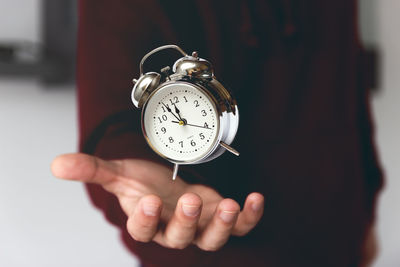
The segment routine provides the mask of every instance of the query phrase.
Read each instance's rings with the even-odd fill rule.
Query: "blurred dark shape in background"
[[[42,42],[38,43],[18,41],[14,42],[0,42],[0,76],[37,77],[44,85],[67,84],[75,83],[76,48],[77,16],[77,0],[42,0],[41,14]],[[379,54],[377,48],[368,46],[363,60],[364,60],[367,76],[367,84],[369,88],[375,91],[379,89]]]
[[[24,42],[18,41],[14,42],[0,43],[0,76],[37,77],[46,85],[73,83],[75,79],[75,66],[77,19],[77,0],[42,0],[41,15],[41,24],[42,30],[41,43]]]
[[[363,64],[367,77],[365,77],[368,88],[374,92],[379,90],[380,86],[380,77],[381,75],[379,71],[380,69],[380,63],[379,50],[375,47],[367,47],[365,53],[364,52]]]

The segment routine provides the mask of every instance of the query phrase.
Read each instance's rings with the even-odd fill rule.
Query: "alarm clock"
[[[226,150],[239,157],[239,152],[230,146],[234,139],[238,128],[239,120],[239,115],[236,101],[230,92],[215,78],[213,68],[210,62],[198,57],[198,52],[193,52],[190,56],[177,45],[165,45],[152,50],[143,57],[140,63],[140,77],[133,80],[134,85],[132,90],[131,99],[136,108],[141,109],[141,124],[144,137],[148,144],[158,155],[174,164],[172,179],[176,178],[179,165],[203,163],[214,159],[223,154]],[[143,66],[149,56],[166,49],[175,49],[183,55],[171,66],[166,66],[158,72],[143,72]]]

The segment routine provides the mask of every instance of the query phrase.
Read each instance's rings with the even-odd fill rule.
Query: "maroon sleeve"
[[[151,49],[171,39],[171,35],[165,30],[161,31],[158,26],[158,21],[162,21],[162,16],[157,13],[157,7],[152,8],[151,1],[145,5],[139,3],[142,1],[130,1],[124,0],[110,1],[102,0],[98,1],[86,0],[80,2],[79,11],[78,56],[78,68],[79,110],[81,146],[88,141],[90,135],[104,120],[122,111],[131,110],[133,106],[130,101],[131,79],[139,75],[138,64],[142,56]],[[156,20],[146,14],[151,13],[160,19]],[[133,119],[140,119],[136,115]]]
[[[134,109],[130,99],[130,95],[132,84],[131,79],[139,75],[138,64],[142,56],[151,49],[161,44],[160,36],[165,36],[165,40],[171,38],[170,33],[161,31],[153,18],[145,15],[151,13],[157,16],[157,7],[151,8],[151,1],[145,5],[137,1],[118,0],[114,1],[100,0],[79,1],[78,63],[77,71],[79,111],[80,151],[98,156],[104,159],[112,159],[132,157],[140,157],[153,158],[140,131],[140,113]],[[102,210],[109,221],[120,227],[127,241],[129,236],[126,232],[125,227],[126,218],[115,196],[103,190],[101,186],[88,184],[87,188],[93,204]],[[131,248],[135,243],[130,239]],[[162,17],[158,16],[160,21]]]
[[[130,96],[133,85],[131,79],[139,77],[139,63],[144,54],[150,50],[161,45],[176,42],[171,32],[158,4],[152,1],[104,0],[86,0],[79,3],[79,16],[77,81],[78,87],[80,151],[106,159],[135,158],[144,158],[155,161],[160,162],[145,142],[140,127],[140,111],[134,109]],[[144,244],[135,242],[130,236],[126,229],[126,216],[122,210],[115,196],[105,191],[101,186],[93,184],[86,185],[92,203],[103,212],[107,220],[118,227],[121,231],[121,236],[127,247],[140,258],[153,258],[153,253],[165,254],[166,249],[154,243]],[[170,251],[167,256],[173,257],[185,255],[184,259],[193,260],[192,254],[198,251],[194,248],[190,248],[183,251]],[[162,262],[165,258],[159,257],[157,261]]]
[[[191,48],[198,48],[216,67],[216,73],[240,100],[241,124],[235,143],[242,155],[233,162],[228,156],[193,168],[208,179],[206,183],[225,195],[242,201],[248,192],[259,191],[267,197],[266,217],[249,236],[229,242],[221,251],[211,254],[203,252],[192,246],[182,251],[163,248],[154,243],[143,244],[135,242],[126,231],[124,215],[116,198],[97,185],[87,185],[93,204],[103,211],[108,220],[120,228],[126,245],[145,262],[156,262],[161,266],[173,261],[175,266],[258,266],[353,266],[348,262],[356,262],[365,227],[373,220],[376,195],[382,183],[381,173],[372,140],[373,136],[365,80],[359,46],[355,24],[355,1],[261,1],[235,1],[229,1],[81,0],[79,9],[78,73],[80,140],[80,150],[107,159],[138,157],[157,160],[146,144],[140,130],[140,113],[134,109],[130,99],[131,79],[139,75],[138,64],[145,53],[160,45],[183,42]]]
[[[366,189],[366,207],[368,219],[371,224],[375,223],[376,215],[378,193],[382,188],[384,184],[383,173],[380,163],[375,143],[375,130],[371,107],[371,98],[370,91],[372,90],[371,77],[377,75],[370,70],[376,70],[376,66],[371,66],[372,64],[376,64],[376,60],[371,61],[367,59],[370,55],[361,47],[360,71],[359,104],[359,112],[358,116],[362,158]]]

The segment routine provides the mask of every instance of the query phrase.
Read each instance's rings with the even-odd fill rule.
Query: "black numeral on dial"
[[[174,97],[172,98],[174,99],[169,99],[169,100],[172,106],[173,105],[177,103],[179,103],[178,97],[176,96]]]
[[[167,121],[167,116],[166,115],[162,115],[161,119],[160,117],[157,117],[159,121],[159,123],[162,123],[162,121]]]

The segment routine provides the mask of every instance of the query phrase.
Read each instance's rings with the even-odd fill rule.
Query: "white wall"
[[[58,154],[75,151],[77,146],[77,128],[75,94],[73,88],[58,88],[51,90],[44,88],[34,80],[8,80],[0,79],[0,228],[0,266],[9,267],[81,267],[94,266],[105,267],[114,266],[129,267],[136,266],[136,261],[121,243],[116,229],[106,222],[100,213],[92,207],[81,184],[56,179],[51,175],[49,166],[52,159]]]
[[[377,129],[377,145],[383,167],[385,172],[386,184],[384,191],[380,198],[378,209],[378,232],[380,241],[381,251],[380,255],[375,265],[377,267],[400,267],[400,150],[400,36],[400,1],[396,0],[361,0],[361,25],[363,32],[363,39],[367,45],[377,46],[381,54],[381,85],[378,92],[374,96],[372,103],[375,117],[375,122]]]
[[[81,184],[58,180],[51,175],[49,167],[52,159],[58,154],[75,151],[77,147],[77,126],[75,92],[73,87],[49,89],[44,87],[34,80],[6,79],[0,77],[0,267],[83,267],[94,266],[105,267],[114,266],[129,267],[136,266],[137,262],[120,242],[117,230],[105,221],[101,214],[92,207]],[[40,42],[40,0],[0,0],[0,42],[28,41],[36,43]]]
[[[0,0],[0,41],[16,41],[14,40],[23,41],[40,42],[40,18],[41,14],[40,9],[41,0]]]

